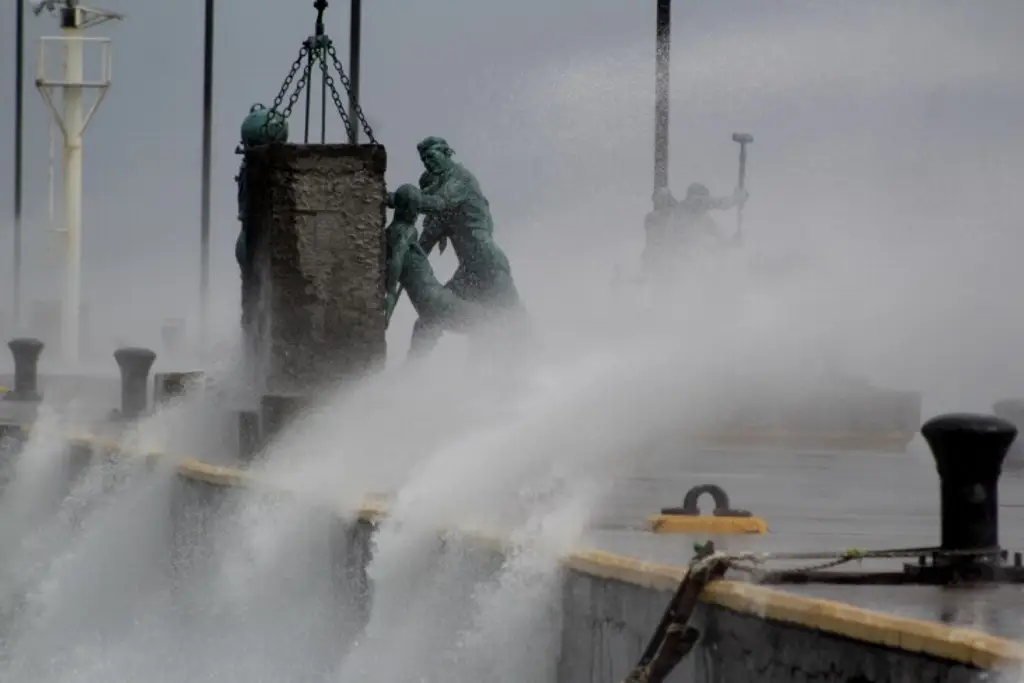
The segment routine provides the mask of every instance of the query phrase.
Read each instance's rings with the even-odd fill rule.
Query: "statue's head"
[[[417,146],[418,153],[425,168],[429,173],[440,174],[450,168],[453,163],[452,158],[455,153],[444,138],[434,136],[430,136],[421,141]]]
[[[668,187],[659,187],[653,192],[652,199],[654,210],[661,210],[671,208],[675,199]]]
[[[709,209],[711,201],[711,196],[707,187],[699,183],[692,183],[687,189],[687,194],[684,202],[691,211],[703,212]]]
[[[246,148],[274,143],[286,142],[288,137],[288,129],[287,122],[282,115],[260,104],[254,104],[241,124],[241,138],[242,146]]]
[[[418,213],[420,201],[420,191],[418,187],[410,184],[405,184],[398,187],[394,194],[394,208],[396,217],[415,220]]]
[[[687,199],[696,199],[698,198],[705,199],[710,197],[710,193],[707,187],[700,183],[692,183],[687,189]]]

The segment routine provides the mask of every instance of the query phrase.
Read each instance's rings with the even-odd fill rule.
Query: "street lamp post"
[[[23,123],[24,107],[24,45],[25,1],[16,0],[16,39],[15,44],[16,54],[15,67],[16,71],[14,164],[14,194],[13,257],[13,322],[15,329],[21,331],[21,302],[22,212]]]
[[[668,187],[669,141],[670,101],[670,50],[671,0],[657,0],[656,37],[655,109],[654,126],[654,190]]]
[[[200,306],[200,350],[206,354],[209,336],[210,241],[211,166],[212,148],[213,69],[214,29],[214,0],[205,0],[205,10],[203,88],[203,112],[201,190],[201,208],[200,237],[201,241]]]

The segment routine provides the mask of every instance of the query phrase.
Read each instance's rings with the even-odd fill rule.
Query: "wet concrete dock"
[[[692,553],[692,544],[702,536],[642,533],[647,517],[664,507],[677,506],[690,486],[714,482],[726,490],[734,508],[746,509],[768,521],[769,534],[712,537],[721,551],[805,552],[938,546],[940,537],[939,482],[933,459],[919,437],[905,454],[844,452],[829,453],[769,451],[726,452],[687,448],[663,453],[638,466],[632,478],[618,483],[587,542],[593,547],[653,561],[676,564],[687,562]],[[1024,586],[1003,586],[988,588],[811,586],[782,586],[783,590],[835,600],[909,617],[970,626],[1002,636],[1024,639]],[[1000,543],[1009,551],[1024,550],[1024,470],[1009,462],[1000,484]],[[861,569],[899,569],[903,561],[863,561]]]

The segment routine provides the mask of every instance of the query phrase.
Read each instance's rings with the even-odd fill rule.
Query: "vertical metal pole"
[[[321,63],[324,69],[321,80],[321,144],[326,144],[326,138],[327,84],[326,60],[327,58],[326,50],[321,47],[320,54]]]
[[[359,136],[359,122],[356,114],[359,106],[361,35],[361,0],[350,0],[350,35],[349,76],[350,80],[349,99],[349,112],[351,123],[351,127],[349,131],[349,143],[353,145],[358,144]]]
[[[315,40],[309,40],[311,47],[308,54],[306,70],[303,77],[305,81],[305,108],[304,131],[304,143],[309,144],[309,133],[311,109],[311,84],[312,72],[315,56]]]
[[[655,90],[654,175],[654,190],[668,187],[669,135],[670,53],[671,0],[657,0],[656,59]]]
[[[79,24],[79,11],[73,3],[64,13],[62,28],[66,38],[65,85],[63,89],[65,138],[64,153],[64,202],[66,262],[65,269],[65,290],[62,325],[62,355],[67,363],[74,364],[78,361],[81,263],[82,152],[83,116],[83,46]]]
[[[23,122],[24,104],[23,100],[24,90],[24,25],[25,21],[24,10],[25,4],[24,0],[16,0],[16,57],[15,66],[16,70],[14,168],[14,215],[13,238],[13,322],[16,330],[21,330],[21,268],[22,246],[22,210]]]
[[[200,291],[201,304],[200,319],[201,349],[204,354],[207,348],[209,328],[210,238],[211,169],[212,145],[213,67],[214,33],[214,0],[205,0],[204,56],[203,115],[201,189],[201,258]]]

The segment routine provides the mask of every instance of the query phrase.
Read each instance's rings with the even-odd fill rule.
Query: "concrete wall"
[[[693,624],[703,632],[698,645],[671,677],[673,681],[695,683],[961,683],[993,680],[992,672],[1005,669],[1019,672],[1024,662],[1024,644],[969,630],[869,611],[840,603],[788,594],[774,589],[733,581],[718,581],[705,590]],[[553,683],[620,683],[639,657],[686,570],[595,551],[579,551],[566,558],[560,619],[560,653]],[[196,562],[208,524],[229,508],[240,489],[262,489],[268,497],[284,495],[248,472],[191,461],[179,467],[180,488],[173,505],[173,564],[183,568]],[[347,517],[324,510],[333,519],[325,538],[339,592],[338,608],[366,616],[373,595],[365,570],[371,555],[374,523],[388,512],[382,505],[369,505]],[[472,547],[481,572],[497,571],[502,561],[503,540],[475,534],[459,534],[465,545],[458,550],[460,561]],[[118,452],[118,444],[86,441],[92,452]],[[439,540],[439,553],[453,537],[449,532],[447,541]]]
[[[673,675],[673,680],[702,683],[816,683],[820,681],[918,683],[925,681],[937,683],[985,680],[986,673],[971,665],[845,637],[816,628],[764,618],[710,602],[699,607],[693,624],[704,634],[698,646]],[[671,595],[670,591],[594,576],[586,572],[568,571],[566,581],[559,683],[619,683],[639,658]]]

